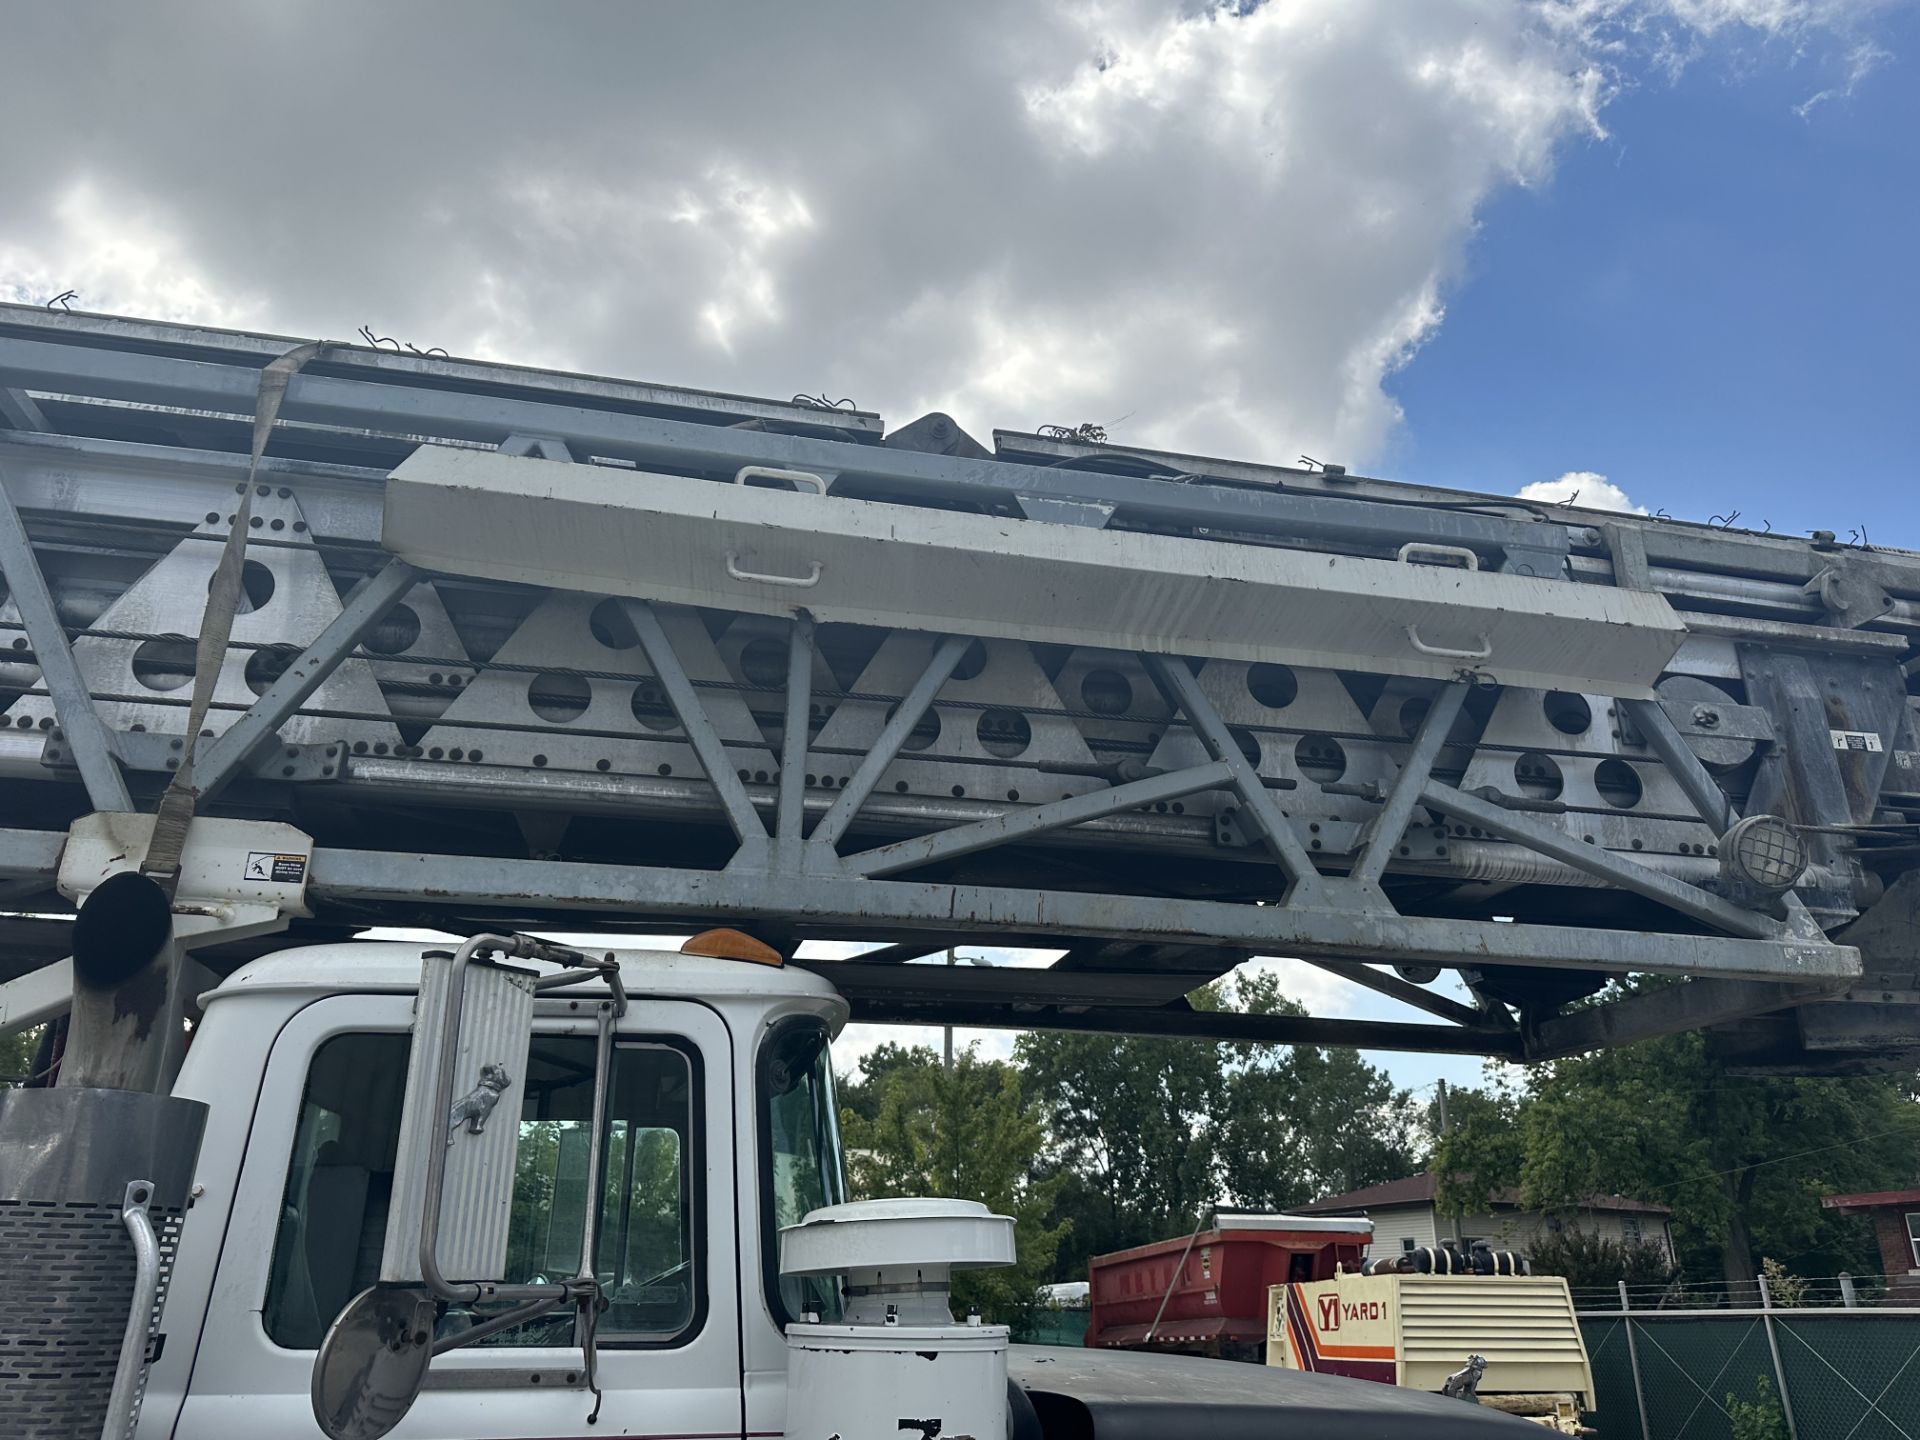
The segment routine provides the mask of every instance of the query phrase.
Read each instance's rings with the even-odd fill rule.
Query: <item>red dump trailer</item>
[[[1339,1265],[1357,1271],[1373,1229],[1366,1219],[1223,1213],[1212,1216],[1212,1226],[1193,1234],[1092,1258],[1089,1263],[1090,1313],[1085,1342],[1088,1347],[1161,1350],[1260,1362],[1265,1352],[1269,1286],[1333,1278]]]

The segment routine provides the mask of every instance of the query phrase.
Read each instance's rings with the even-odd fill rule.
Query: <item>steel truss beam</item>
[[[417,581],[420,573],[397,558],[388,562],[299,657],[295,658],[250,709],[209,746],[196,765],[196,787],[203,801],[215,797],[261,748],[275,740],[278,730],[337,668],[344,659]]]
[[[904,696],[824,817],[816,824],[810,843],[825,857],[831,857],[844,833],[930,706],[937,692],[953,673],[971,643],[966,637],[948,636],[939,642],[918,679]]]
[[[1023,495],[1077,502],[1087,497],[1089,480],[1066,470],[876,446],[452,390],[408,388],[389,379],[307,374],[290,384],[281,418],[305,424],[446,438],[497,446],[517,433],[558,437],[578,452],[685,470],[716,469],[731,473],[745,464],[804,469],[822,475],[841,490],[875,487],[938,503],[960,501],[1011,508]],[[1395,549],[1413,534],[1498,555],[1508,548],[1554,555],[1562,566],[1569,545],[1564,527],[1457,510],[1414,511],[1392,504],[1201,482],[1171,486],[1152,476],[1099,475],[1098,494],[1118,512],[1144,522],[1322,539],[1356,538],[1376,549]],[[251,415],[257,369],[8,336],[0,337],[0,382],[120,400],[237,415]]]
[[[1880,622],[1914,623],[1920,564],[1909,554],[1860,546],[1809,547],[1805,541],[1687,524],[1554,508],[1327,473],[996,433],[999,458],[978,461],[874,445],[882,427],[877,417],[617,381],[336,346],[329,362],[342,378],[309,376],[296,383],[296,400],[312,385],[340,385],[312,415],[288,414],[309,429],[359,435],[436,435],[497,445],[515,435],[566,436],[556,417],[595,415],[630,447],[660,437],[622,422],[652,420],[690,430],[651,449],[663,465],[683,445],[690,456],[733,442],[721,464],[762,463],[737,447],[764,443],[794,463],[784,442],[800,439],[861,457],[842,468],[812,452],[829,474],[838,469],[855,485],[892,482],[887,471],[936,502],[986,498],[1002,507],[1033,495],[1080,507],[1093,503],[1178,526],[1273,534],[1309,544],[1357,543],[1391,551],[1413,536],[1466,546],[1486,557],[1512,550],[1536,573],[1553,573],[1574,545],[1576,570],[1601,582],[1684,593],[1698,581],[1726,598],[1771,595],[1768,605],[1821,615],[1822,605],[1799,588],[1834,567],[1876,576],[1896,597]],[[0,307],[0,367],[11,386],[213,413],[245,415],[259,361],[292,343],[283,339],[82,315],[46,317],[27,307]],[[8,443],[59,442],[67,437],[12,433]],[[377,539],[376,504],[357,538]],[[1625,549],[1635,561],[1616,577],[1614,554]],[[1632,536],[1633,544],[1610,546],[1604,530]],[[355,386],[386,403],[355,405]],[[781,426],[800,435],[728,426]],[[578,397],[592,401],[593,409],[556,403]]]
[[[1365,851],[1351,873],[1354,879],[1377,886],[1409,823],[1437,759],[1464,702],[1467,686],[1464,682],[1444,686],[1434,698],[1421,724],[1413,745],[1379,816],[1372,823]]]
[[[0,1036],[9,1035],[67,1013],[71,1007],[74,987],[71,959],[61,959],[0,984]]]
[[[1463,1026],[1486,1026],[1508,1020],[1498,1028],[1512,1028],[1504,1010],[1482,1012],[1361,962],[1335,960],[1309,957],[1305,962],[1366,988]]]
[[[211,449],[0,429],[0,457],[11,463],[10,486],[20,507],[75,517],[167,524],[220,505],[247,470],[246,455]],[[1711,542],[1694,541],[1678,526],[1662,527],[1662,534],[1643,536],[1646,545],[1670,545],[1703,569],[1655,568],[1645,585],[1682,601],[1735,605],[1773,618],[1691,612],[1688,625],[1695,633],[1769,644],[1788,642],[1823,648],[1902,653],[1901,636],[1882,629],[1843,629],[1815,624],[1826,612],[1803,585],[1814,569],[1790,542],[1772,541],[1762,550],[1751,537],[1717,530]],[[381,535],[384,459],[365,466],[270,456],[259,467],[258,478],[298,486],[315,537],[336,542],[377,546]],[[1920,634],[1920,562],[1902,552],[1874,551],[1855,561],[1887,573],[1900,598],[1875,625]],[[1608,562],[1576,555],[1572,574],[1587,583],[1606,584],[1614,578]],[[1404,502],[1392,506],[1401,543],[1425,517]],[[1100,473],[1066,472],[1081,476],[1080,488],[1098,492],[1110,477]],[[1343,498],[1321,496],[1323,506],[1345,506]],[[1717,563],[1737,573],[1713,573]]]
[[[78,666],[20,515],[0,475],[0,568],[19,610],[62,727],[68,737],[91,802],[95,810],[127,812],[134,808],[115,755],[112,736],[103,722]]]
[[[1778,935],[1785,928],[1771,919],[1596,846],[1584,844],[1567,833],[1526,818],[1495,803],[1431,781],[1422,790],[1422,803],[1430,808],[1478,826],[1492,834],[1572,866],[1625,889],[1660,902],[1681,913],[1734,934],[1758,937]]]
[[[0,386],[0,419],[15,430],[44,431],[50,428],[44,414],[32,397],[22,390]]]
[[[797,862],[801,854],[806,801],[804,781],[811,717],[812,668],[815,651],[812,617],[802,610],[790,623],[775,833],[775,843],[782,861]]]
[[[1726,794],[1680,735],[1664,708],[1656,701],[1627,700],[1623,702],[1633,721],[1675,777],[1700,815],[1717,835],[1723,835],[1738,817]]]
[[[718,423],[782,423],[816,431],[878,440],[883,429],[880,417],[867,411],[833,409],[626,380],[596,377],[352,344],[330,345],[328,367],[402,386],[421,380],[437,388],[485,387],[490,393],[532,398],[587,396],[609,408],[709,418]],[[28,306],[0,305],[0,329],[57,343],[71,343],[76,336],[88,337],[81,342],[254,369],[304,342],[295,338],[76,312],[51,313]]]
[[[1206,765],[1167,773],[976,822],[864,851],[840,863],[842,873],[880,878],[936,861],[957,857],[1134,808],[1183,797],[1228,784],[1232,778],[1231,766],[1216,760]]]
[[[853,938],[925,930],[976,937],[1059,935],[1145,942],[1238,946],[1264,954],[1451,964],[1470,952],[1476,964],[1722,976],[1780,981],[1851,977],[1860,971],[1858,951],[1821,941],[1687,937],[1528,924],[1481,925],[1475,922],[1316,908],[853,878],[818,872],[713,871],[321,848],[314,852],[309,891],[318,900],[391,902],[411,907],[504,910],[525,916],[617,914],[680,923],[730,916],[745,920],[785,920]]]
[[[1660,985],[1616,1000],[1537,1021],[1527,1028],[1526,1058],[1538,1060],[1556,1059],[1599,1048],[1623,1045],[1774,1012],[1804,1001],[1817,1000],[1846,989],[1846,983],[1787,985],[1703,976],[1674,985]]]
[[[1413,1052],[1471,1054],[1514,1060],[1523,1058],[1520,1037],[1512,1032],[1473,1031],[1445,1026],[1330,1018],[1203,1011],[1184,1006],[1157,1008],[1136,1006],[1022,1007],[973,1000],[943,1004],[936,1014],[909,1002],[862,997],[852,1002],[853,1018],[867,1023],[948,1024],[980,1028],[1048,1029],[1263,1044],[1338,1046]]]
[[[727,755],[724,742],[714,726],[651,605],[636,600],[622,603],[666,696],[721,803],[744,856],[765,854],[767,830]]]
[[[1617,583],[1634,588],[1684,588],[1687,573],[1758,576],[1797,587],[1835,564],[1859,562],[1899,583],[1902,593],[1919,594],[1920,562],[1910,553],[1856,545],[1809,546],[1806,540],[1682,522],[1529,504],[1506,497],[1379,481],[1331,469],[1326,472],[995,431],[996,453],[1026,462],[1010,467],[1074,500],[1106,501],[1111,480],[1147,474],[1180,479],[1182,488],[1236,488],[1247,493],[1331,502],[1328,515],[1359,515],[1354,502],[1384,502],[1379,535],[1386,548],[1397,548],[1418,524],[1425,535],[1436,510],[1459,519],[1454,538],[1471,547],[1565,548],[1568,537],[1612,569],[1608,530],[1631,537],[1632,558]],[[878,416],[591,377],[338,346],[331,366],[377,388],[413,395],[485,387],[503,422],[518,414],[526,422],[474,437],[494,445],[512,433],[560,434],[534,421],[536,402],[583,397],[618,419],[626,411],[712,420],[711,430],[729,424],[780,425],[870,442],[884,429]],[[296,342],[290,339],[77,313],[50,316],[32,307],[0,306],[0,360],[17,383],[48,392],[63,388],[12,346],[27,342],[78,356],[116,351],[134,361],[113,371],[110,388],[92,388],[76,367],[66,393],[109,395],[135,403],[169,405],[167,386],[196,366],[203,372],[250,371]],[[1354,535],[1353,527],[1337,524],[1324,531],[1295,530],[1296,538],[1318,541]],[[176,401],[189,409],[208,397],[201,386],[189,385]],[[350,429],[373,429],[374,414],[356,411],[342,422]],[[234,398],[249,393],[250,379],[215,409],[248,413]],[[1036,493],[1037,483],[1016,483],[1015,492]],[[1489,520],[1507,529],[1480,529]]]
[[[314,859],[312,896],[324,914],[492,914],[556,925],[596,916],[615,928],[757,919],[770,934],[888,942],[836,975],[863,1017],[1382,1045],[1542,1057],[1755,1016],[1826,994],[1860,970],[1857,951],[1830,943],[1793,894],[1782,921],[1720,895],[1710,841],[1745,807],[1826,824],[1800,894],[1827,926],[1867,899],[1846,822],[1890,808],[1919,819],[1915,715],[1894,664],[1920,630],[1920,560],[1902,553],[1626,518],[1589,516],[1365,480],[1004,435],[992,456],[882,444],[879,417],[417,356],[339,349],[292,383],[262,480],[284,487],[292,530],[248,544],[317,549],[321,587],[378,570],[384,476],[421,438],[723,480],[751,464],[816,472],[835,495],[1380,557],[1413,540],[1471,552],[1485,568],[1663,592],[1685,611],[1693,635],[1671,669],[1745,694],[1713,736],[1654,701],[1627,701],[1584,740],[1510,691],[1491,718],[1470,684],[1322,675],[1292,703],[1261,700],[1250,671],[1219,674],[1166,657],[1030,654],[1031,681],[959,668],[971,637],[936,636],[923,671],[873,664],[878,634],[793,618],[706,619],[712,644],[643,601],[624,601],[651,671],[596,652],[577,596],[539,601],[484,578],[427,584],[414,599],[432,642],[399,656],[366,642],[410,577],[400,564],[376,575],[266,693],[222,698],[238,721],[197,757],[206,793],[247,774],[232,813],[270,813],[305,784],[337,827]],[[124,650],[174,647],[183,624],[140,602],[99,623],[143,568],[229,501],[246,461],[208,446],[242,442],[263,361],[288,341],[0,308],[0,555],[58,716],[35,687],[0,737],[0,783],[32,798],[32,823],[51,830],[74,813],[62,766],[76,763],[96,808],[127,804],[119,769],[151,771],[169,747],[168,702]],[[1453,1027],[1211,1015],[1168,1000],[1252,953],[1301,958]],[[1393,975],[1396,962],[1692,977],[1560,1016],[1472,1008]],[[305,736],[363,718],[312,697],[348,654],[369,664],[401,744],[369,743],[325,775],[245,763],[296,716]],[[510,828],[509,815],[579,854],[664,856],[661,866],[394,854],[361,845],[465,847],[461,826]],[[934,972],[903,962],[958,942],[1068,947],[1053,970]],[[0,902],[47,891],[61,836],[0,831]],[[541,676],[591,684],[591,715],[560,720],[533,699]],[[554,647],[497,652],[540,607],[569,616]],[[1015,757],[968,713],[1006,706],[1034,725]],[[1645,796],[1622,805],[1594,779],[1604,755],[1646,779]],[[1703,739],[1754,742],[1760,771],[1699,759]],[[1122,708],[1101,709],[1083,679],[1121,668]],[[1533,922],[1565,897],[1570,913],[1661,932]],[[42,433],[60,426],[102,434],[178,435],[179,446]],[[618,850],[604,821],[638,819],[644,851]],[[417,801],[426,838],[376,828]],[[150,733],[116,736],[100,722],[133,706]],[[477,675],[491,684],[451,720],[449,694]],[[1828,748],[1828,727],[1880,747],[1845,757]],[[1338,774],[1312,772],[1308,741],[1332,743]],[[943,722],[937,748],[908,743],[930,714]],[[679,725],[633,688],[651,675]],[[0,684],[32,687],[31,665],[8,662]],[[1470,749],[1473,780],[1434,774]],[[258,630],[244,648],[277,650],[290,635]],[[1875,672],[1831,663],[1859,652],[1879,659]],[[662,835],[683,824],[686,861]]]
[[[1288,885],[1282,903],[1313,903],[1323,899],[1327,889],[1292,827],[1184,661],[1154,654],[1141,657],[1149,672],[1185,714],[1204,748],[1216,764],[1224,765],[1248,814],[1283,872]]]

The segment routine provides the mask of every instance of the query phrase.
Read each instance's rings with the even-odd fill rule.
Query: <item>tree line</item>
[[[1690,1032],[1547,1064],[1455,1098],[1453,1128],[1434,1145],[1432,1167],[1441,1177],[1441,1202],[1470,1210],[1480,1207],[1492,1186],[1513,1187],[1525,1207],[1550,1213],[1574,1208],[1582,1196],[1618,1193],[1670,1206],[1679,1281],[1721,1280],[1735,1287],[1751,1286],[1764,1258],[1799,1276],[1878,1273],[1881,1265],[1866,1222],[1822,1207],[1822,1196],[1920,1185],[1920,1105],[1913,1071],[1844,1077],[1809,1077],[1742,1073],[1718,1057],[1705,1034]],[[1665,981],[1644,980],[1610,986],[1603,1000]]]
[[[1011,1060],[990,1059],[968,1046],[947,1066],[932,1048],[881,1044],[841,1086],[842,1126],[856,1196],[920,1194],[977,1199],[1015,1219],[1019,1266],[968,1277],[957,1290],[986,1314],[1018,1323],[1042,1283],[1086,1278],[1088,1257],[1191,1232],[1215,1204],[1270,1211],[1432,1169],[1440,1176],[1441,1213],[1484,1213],[1495,1196],[1547,1214],[1573,1215],[1594,1195],[1625,1195],[1670,1206],[1678,1262],[1614,1247],[1555,1242],[1576,1284],[1645,1279],[1650,1271],[1751,1281],[1763,1256],[1804,1275],[1879,1269],[1865,1225],[1820,1207],[1821,1195],[1920,1182],[1920,1106],[1912,1073],[1838,1078],[1739,1075],[1715,1058],[1701,1034],[1686,1034],[1516,1072],[1490,1067],[1485,1085],[1453,1089],[1445,1135],[1432,1096],[1405,1089],[1350,1049],[1198,1042],[1188,1039],[1036,1032],[1019,1035]],[[1189,997],[1197,1007],[1302,1014],[1272,973],[1247,972]]]
[[[1018,1037],[1011,1061],[982,1058],[977,1045],[960,1051],[949,1070],[932,1048],[884,1044],[865,1057],[859,1077],[841,1083],[843,1135],[853,1189],[860,1196],[924,1194],[981,1200],[1016,1220],[1017,1268],[968,1276],[956,1291],[988,1314],[1014,1319],[1040,1283],[1086,1278],[1088,1257],[1191,1231],[1217,1202],[1272,1210],[1410,1173],[1425,1149],[1423,1112],[1412,1094],[1351,1050],[1202,1043],[1191,1039],[1033,1032]],[[1197,1007],[1303,1014],[1270,974],[1251,973],[1189,997]]]

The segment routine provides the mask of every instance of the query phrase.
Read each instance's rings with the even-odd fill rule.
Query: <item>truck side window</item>
[[[404,1033],[338,1035],[318,1047],[310,1066],[297,1126],[263,1312],[267,1336],[285,1349],[315,1349],[335,1315],[378,1276],[392,1185],[410,1037]],[[609,1347],[681,1344],[698,1329],[706,1310],[704,1251],[699,1062],[693,1050],[666,1041],[618,1045],[609,1100],[596,1269],[609,1301],[598,1332]],[[589,1037],[534,1036],[522,1116],[506,1280],[569,1277],[579,1271],[591,1116],[594,1042]],[[573,1314],[567,1309],[479,1343],[486,1345],[571,1345]],[[443,1334],[473,1323],[472,1313],[455,1308],[440,1321]]]
[[[773,1028],[758,1056],[763,1275],[766,1296],[777,1323],[784,1326],[811,1309],[830,1321],[839,1314],[838,1287],[828,1279],[783,1277],[779,1272],[779,1229],[799,1223],[812,1210],[847,1199],[830,1054],[831,1033],[820,1019],[805,1017],[786,1020]]]
[[[410,1038],[402,1032],[336,1035],[318,1047],[310,1066],[296,1129],[275,1244],[263,1317],[268,1335],[276,1344],[293,1349],[315,1349],[332,1319],[357,1294],[377,1279],[391,1190]]]

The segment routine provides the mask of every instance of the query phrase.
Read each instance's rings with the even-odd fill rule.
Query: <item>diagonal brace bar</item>
[[[1431,781],[1421,790],[1423,804],[1629,890],[1730,933],[1755,939],[1781,935],[1782,927],[1768,917],[1740,907],[1679,880],[1641,866],[1573,836],[1446,785]]]
[[[959,826],[868,850],[844,860],[841,867],[845,873],[874,877],[886,876],[938,860],[953,858],[1136,807],[1177,798],[1230,784],[1231,772],[1226,764],[1216,761],[1205,765],[1171,772]]]
[[[113,750],[112,736],[98,712],[77,664],[20,515],[0,476],[0,575],[4,575],[27,631],[60,724],[69,741],[90,802],[96,811],[131,812],[134,807]]]
[[[728,914],[735,923],[767,918],[817,935],[903,937],[922,934],[1032,944],[1059,935],[1150,945],[1209,945],[1273,954],[1457,964],[1469,953],[1474,964],[1800,980],[1859,977],[1860,951],[1790,931],[1761,941],[1713,934],[1691,936],[1529,923],[1497,924],[1433,917],[1372,915],[1347,908],[1262,905],[1123,894],[926,883],[825,873],[753,873],[322,848],[314,852],[308,894],[319,900],[393,900],[420,906],[461,906],[526,917],[571,913],[576,927],[590,914],[608,913],[659,931]],[[18,852],[23,872],[50,861],[39,833],[0,830],[0,866]]]
[[[1104,1005],[1036,1008],[1031,1005],[950,999],[934,1005],[885,997],[851,997],[853,1019],[861,1023],[952,1024],[974,1028],[1048,1029],[1154,1037],[1184,1036],[1233,1043],[1302,1045],[1481,1055],[1518,1060],[1521,1043],[1517,1033],[1437,1025],[1308,1016],[1199,1011],[1187,1006]]]
[[[663,689],[727,815],[730,825],[743,848],[767,840],[767,831],[732,764],[721,739],[649,602],[628,599],[621,601]]]
[[[941,640],[923,671],[900,704],[810,837],[812,843],[833,849],[933,701],[935,695],[951,675],[971,642],[966,636],[949,636]]]
[[[1183,660],[1148,653],[1140,657],[1161,687],[1172,695],[1212,759],[1227,765],[1242,802],[1289,882],[1286,902],[1321,903],[1325,897],[1321,879],[1288,821]]]
[[[419,571],[395,557],[370,579],[303,653],[293,661],[244,714],[215,741],[196,765],[197,789],[201,801],[213,798],[241,771],[253,755],[275,739],[280,726],[286,722],[419,579]]]
[[[808,612],[797,611],[790,629],[775,838],[782,846],[797,845],[802,839],[805,798],[804,778],[809,744],[811,689],[814,652],[813,620]]]
[[[68,957],[0,984],[0,1037],[7,1036],[67,1013],[71,1008],[74,986],[72,961]]]
[[[1545,1018],[1527,1028],[1526,1059],[1549,1060],[1601,1048],[1612,1048],[1773,1012],[1830,994],[1848,985],[1844,978],[1819,984],[1785,984],[1756,980],[1701,976],[1680,983],[1643,989],[1619,999]]]
[[[1458,682],[1443,687],[1432,701],[1405,762],[1380,814],[1374,820],[1366,849],[1352,873],[1353,878],[1377,885],[1404,833],[1465,698],[1467,684]]]
[[[13,430],[51,432],[52,428],[36,401],[22,390],[0,386],[0,418]]]
[[[1303,957],[1305,962],[1368,989],[1465,1026],[1484,1027],[1500,1021],[1505,1012],[1485,1013],[1358,961]]]
[[[1623,701],[1633,722],[1673,775],[1700,815],[1718,836],[1730,829],[1737,816],[1726,794],[1680,735],[1663,706],[1656,700],[1630,700]]]

